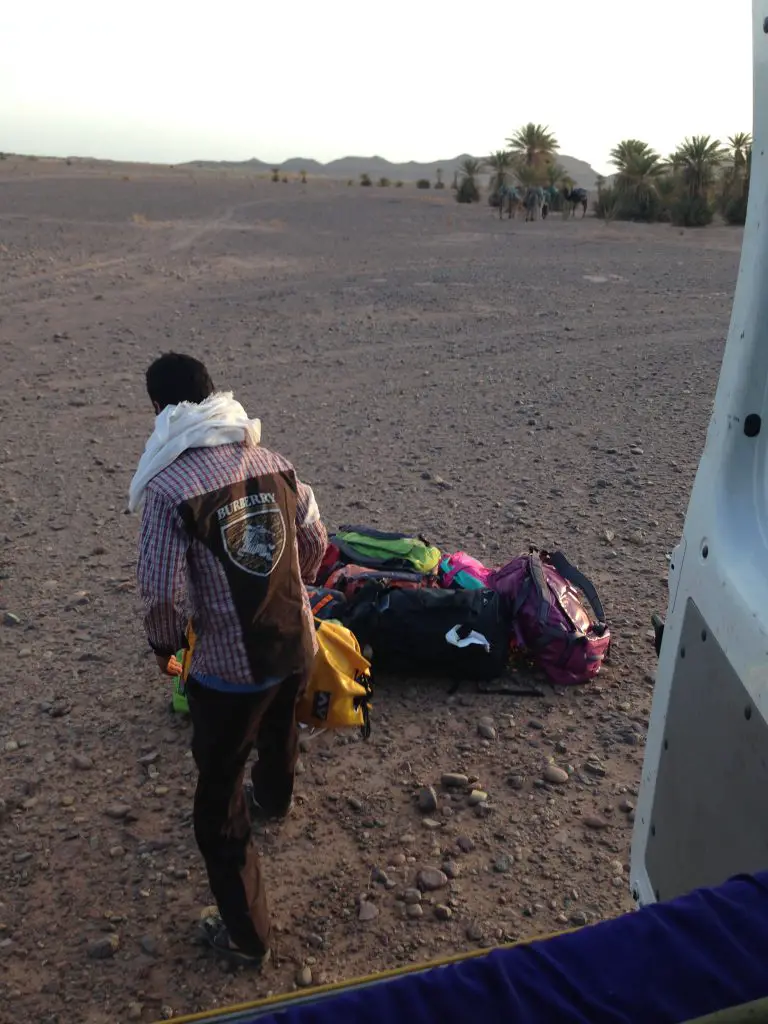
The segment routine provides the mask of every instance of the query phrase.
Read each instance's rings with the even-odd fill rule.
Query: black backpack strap
[[[546,559],[562,577],[579,588],[588,600],[596,616],[598,624],[605,626],[606,621],[603,606],[594,585],[588,578],[569,562],[564,554],[558,551],[547,555]]]
[[[371,733],[370,714],[370,704],[373,693],[373,683],[372,670],[369,671],[368,677],[359,677],[355,680],[366,689],[366,694],[353,700],[353,707],[362,711],[363,723],[360,729],[363,740],[369,739]]]

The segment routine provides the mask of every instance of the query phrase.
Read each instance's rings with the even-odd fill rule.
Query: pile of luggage
[[[351,631],[362,649],[371,651],[377,670],[439,675],[468,680],[492,680],[504,675],[513,657],[523,656],[543,671],[552,683],[563,685],[583,684],[596,676],[609,652],[610,636],[603,608],[593,584],[561,554],[533,549],[499,568],[489,568],[463,551],[445,555],[424,538],[348,525],[332,536],[314,586],[308,589],[316,621],[336,621]]]
[[[373,687],[371,659],[378,669],[409,674],[431,674],[462,680],[494,680],[505,674],[513,658],[525,657],[544,672],[553,683],[563,685],[583,684],[596,676],[609,652],[610,636],[602,606],[593,584],[562,555],[534,549],[493,570],[463,551],[445,555],[423,538],[351,525],[332,535],[314,586],[308,588],[317,631],[318,649],[309,683],[296,708],[296,719],[300,726],[319,729],[359,728],[364,738],[369,738]],[[196,638],[190,623],[186,649],[177,654],[183,670],[174,680],[172,707],[175,712],[188,712],[186,685]]]

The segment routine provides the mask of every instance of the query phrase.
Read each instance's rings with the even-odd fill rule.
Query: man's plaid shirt
[[[157,653],[171,655],[183,647],[188,621],[194,617],[197,638],[190,672],[194,678],[217,689],[242,691],[265,688],[254,684],[242,638],[242,631],[223,567],[213,553],[187,533],[178,509],[184,501],[263,474],[293,471],[288,460],[260,446],[245,443],[188,449],[149,483],[146,492],[140,533],[137,578],[145,610],[145,626],[150,644]],[[328,538],[311,488],[297,480],[296,544],[303,583],[313,582],[326,548]],[[306,591],[303,594],[306,623],[316,649],[315,630]],[[282,680],[270,680],[269,686]]]

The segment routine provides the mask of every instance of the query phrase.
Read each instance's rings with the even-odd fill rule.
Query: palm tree
[[[460,181],[456,196],[458,203],[470,203],[479,201],[480,195],[476,180],[477,176],[482,172],[483,166],[482,161],[468,156],[459,164]]]
[[[618,170],[612,188],[602,190],[604,194],[615,193],[615,214],[621,218],[643,220],[654,220],[660,214],[660,184],[666,172],[666,168],[661,156],[646,143],[636,139],[627,139],[622,141],[611,151],[610,160]]]
[[[679,181],[676,174],[668,171],[654,180],[654,185],[656,193],[658,197],[660,207],[657,219],[668,221],[679,190]]]
[[[510,173],[513,168],[514,164],[513,158],[509,152],[504,150],[500,150],[491,154],[485,162],[487,167],[491,172],[491,178],[489,184],[489,190],[491,194],[496,194],[509,181]]]
[[[550,132],[548,127],[530,122],[516,131],[511,138],[507,140],[512,154],[516,156],[529,167],[538,167],[551,161],[559,148],[558,142],[554,134]]]
[[[629,139],[621,142],[612,150],[610,158],[617,170],[615,185],[619,192],[639,198],[646,196],[655,191],[657,182],[666,171],[661,156],[647,144],[639,140]]]
[[[751,136],[745,144],[743,167],[732,166],[723,176],[723,188],[720,200],[720,209],[728,223],[742,225],[746,222],[751,176],[752,151]],[[733,145],[734,139],[729,139],[733,151],[737,148]]]
[[[678,173],[690,198],[706,199],[716,179],[719,170],[727,154],[720,142],[707,135],[686,138],[669,161]]]
[[[651,147],[646,143],[640,140],[634,139],[627,139],[622,141],[612,149],[610,156],[610,161],[621,172],[624,167],[630,162],[641,156],[655,155]]]
[[[728,138],[728,144],[734,167],[738,169],[744,169],[746,165],[748,152],[751,152],[752,144],[752,137],[751,133],[745,132],[740,132]]]
[[[563,166],[555,160],[546,166],[545,173],[547,183],[551,188],[563,183],[568,176],[567,172]]]
[[[748,167],[751,161],[752,135],[746,132],[740,132],[728,138],[728,155],[730,159],[722,172],[720,193],[718,199],[718,205],[721,213],[725,215],[727,219],[731,219],[728,213],[729,207],[736,203],[739,209],[737,217],[741,217],[746,208],[746,196],[748,192],[748,180],[749,174]]]
[[[520,185],[526,188],[532,187],[539,184],[541,177],[541,170],[536,166],[522,162],[516,166],[515,175]]]
[[[459,168],[460,175],[465,178],[476,178],[482,171],[482,161],[472,157],[468,157],[461,161]]]

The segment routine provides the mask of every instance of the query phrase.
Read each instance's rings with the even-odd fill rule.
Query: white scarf
[[[170,465],[188,448],[213,447],[226,444],[248,442],[259,444],[261,436],[261,424],[259,419],[249,419],[242,405],[234,399],[231,392],[213,393],[201,403],[185,402],[167,407],[157,415],[154,430],[147,443],[130,486],[129,497],[129,511],[134,512],[141,506],[147,486],[154,477]]]

